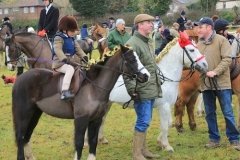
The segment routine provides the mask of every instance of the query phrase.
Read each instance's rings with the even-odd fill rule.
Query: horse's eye
[[[194,52],[194,49],[190,49],[190,52]]]

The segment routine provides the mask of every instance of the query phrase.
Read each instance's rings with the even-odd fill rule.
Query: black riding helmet
[[[221,30],[225,30],[229,28],[231,24],[226,20],[224,19],[219,18],[221,19],[217,19],[214,24],[214,30],[217,32]]]

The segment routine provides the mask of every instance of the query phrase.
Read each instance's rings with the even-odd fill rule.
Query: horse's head
[[[185,67],[188,67],[192,69],[196,69],[200,72],[205,74],[208,68],[208,64],[205,58],[199,51],[195,43],[189,39],[189,38],[186,34],[186,33],[181,32],[180,34],[180,38],[178,40],[179,44],[183,50],[183,65],[185,65]],[[184,56],[185,55],[187,56]]]
[[[9,60],[8,64],[10,62],[15,65],[16,65],[17,62],[19,57],[20,57],[22,53],[21,54],[21,50],[14,40],[15,40],[15,36],[11,34],[10,36],[6,37],[5,41],[6,45],[7,46],[9,47],[8,51],[8,55],[5,56],[9,57],[6,59],[10,59]]]
[[[120,45],[120,49],[122,58],[123,59],[122,70],[125,73],[130,75],[135,78],[137,78],[138,81],[142,83],[148,81],[150,74],[147,70],[143,65],[139,59],[138,55],[132,50],[127,47]]]

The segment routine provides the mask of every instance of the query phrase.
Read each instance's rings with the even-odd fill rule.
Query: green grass
[[[147,143],[149,150],[159,154],[163,160],[240,160],[240,152],[235,151],[230,145],[225,135],[225,123],[219,107],[218,108],[218,120],[220,133],[222,137],[221,141],[222,145],[220,148],[214,149],[207,149],[203,146],[210,140],[208,139],[207,126],[204,117],[196,118],[197,126],[197,131],[191,131],[188,126],[187,116],[185,114],[184,121],[185,133],[178,133],[175,128],[170,129],[169,136],[169,142],[175,150],[174,153],[162,151],[156,141],[159,131],[160,133],[158,112],[156,107],[153,112],[153,119],[150,127],[148,130]],[[73,137],[74,131],[73,124],[73,120],[69,120],[59,119],[43,114],[34,132],[31,141],[32,141],[33,155],[39,160],[64,160],[73,159],[74,155],[74,148]],[[105,135],[109,142],[108,146],[99,144],[97,150],[97,160],[131,160],[132,152],[132,147],[133,129],[136,118],[134,110],[130,108],[123,110],[121,106],[117,104],[114,104],[111,109],[105,123]],[[0,81],[0,156],[0,160],[11,160],[16,159],[16,147],[14,141],[14,136],[12,123],[11,102],[11,94],[12,84],[5,85],[1,79]],[[12,72],[5,69],[0,69],[0,74],[4,74],[8,76],[16,74],[16,72]],[[83,149],[83,160],[87,159],[88,152],[88,148]],[[98,57],[96,51],[94,51],[94,58]],[[235,105],[237,104],[235,95],[233,101]],[[234,111],[236,114],[236,106]]]

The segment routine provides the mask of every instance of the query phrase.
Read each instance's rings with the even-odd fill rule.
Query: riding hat
[[[180,13],[181,15],[185,15],[186,13],[183,9]]]
[[[78,30],[78,26],[77,22],[75,18],[69,15],[65,15],[67,16],[62,17],[59,22],[58,26],[59,30]]]
[[[103,22],[102,25],[107,25],[108,27],[108,23],[107,22]]]
[[[10,20],[8,17],[4,17],[3,20],[4,22]]]
[[[223,19],[219,18],[221,19],[218,19],[216,20],[214,25],[214,29],[216,32],[222,30],[226,30],[227,28],[231,27],[231,25],[227,20]]]
[[[156,19],[152,16],[147,14],[138,14],[134,19],[134,25],[141,22],[146,21],[153,21]]]
[[[163,30],[162,35],[166,36],[166,37],[170,35],[170,33],[169,29],[164,29],[164,32]]]

